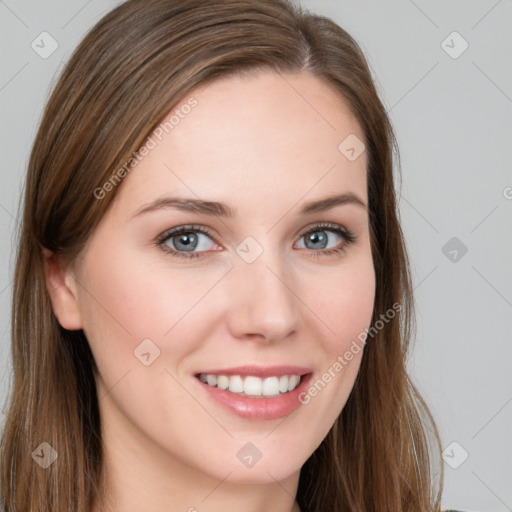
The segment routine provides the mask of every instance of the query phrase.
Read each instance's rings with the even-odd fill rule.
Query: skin
[[[304,72],[295,75],[261,71],[250,76],[223,78],[190,93],[199,104],[122,180],[113,203],[94,232],[80,258],[67,269],[47,250],[47,285],[58,321],[67,329],[84,329],[99,368],[97,382],[107,463],[108,510],[128,512],[143,510],[157,511],[298,512],[295,498],[301,466],[326,436],[352,390],[363,352],[359,352],[319,394],[287,417],[269,421],[249,421],[232,414],[206,396],[193,375],[200,370],[251,364],[267,365],[288,364],[311,368],[317,380],[371,322],[375,291],[367,209],[351,203],[303,216],[297,212],[305,202],[351,191],[367,203],[366,180],[367,153],[350,162],[337,147],[351,133],[364,140],[362,131],[345,100],[321,79]],[[137,210],[165,194],[226,202],[238,213],[232,219],[167,208],[133,217]],[[173,256],[153,241],[167,229],[194,223],[211,229],[213,236],[198,234],[203,257],[190,260]],[[309,226],[327,221],[350,230],[358,239],[339,253],[321,255],[317,246],[305,246]],[[147,337],[159,348],[161,355],[146,367],[134,355],[134,350]],[[236,253],[236,247],[251,235],[264,250],[250,265]],[[262,457],[251,469],[244,466],[235,455],[249,441],[261,451]],[[347,244],[336,232],[314,229],[330,238],[327,249]]]

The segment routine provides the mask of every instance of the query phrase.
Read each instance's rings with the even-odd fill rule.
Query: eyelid
[[[337,232],[341,231],[346,238],[351,241],[355,241],[356,237],[352,231],[339,224],[328,222],[319,222],[313,224],[309,226],[304,230],[298,232],[297,236],[301,237],[313,231],[323,229],[327,230],[331,230]]]
[[[215,243],[219,243],[215,239],[216,236],[211,229],[203,225],[187,224],[168,229],[159,235],[155,240],[155,242],[162,243],[173,235],[183,232],[193,231],[197,231],[205,234],[209,236]]]

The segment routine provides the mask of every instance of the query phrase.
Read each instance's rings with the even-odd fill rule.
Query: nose
[[[227,277],[227,310],[228,326],[231,333],[237,339],[250,339],[267,343],[276,342],[290,336],[298,330],[301,319],[299,309],[301,301],[296,289],[297,278],[293,276],[293,269],[274,252],[271,256],[269,251],[266,251],[250,264],[241,259],[236,262],[232,272]]]

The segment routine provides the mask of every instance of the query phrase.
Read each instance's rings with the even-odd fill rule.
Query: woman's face
[[[367,157],[362,145],[363,132],[345,102],[323,81],[307,73],[295,74],[260,73],[244,78],[227,77],[195,90],[165,118],[177,116],[153,134],[142,159],[123,179],[112,205],[93,234],[73,273],[72,287],[82,326],[100,371],[96,378],[106,446],[127,465],[136,460],[141,472],[149,467],[240,483],[265,483],[297,476],[302,465],[323,440],[346,403],[358,371],[362,354],[361,333],[369,326],[374,302],[375,279],[370,245],[366,173]]]

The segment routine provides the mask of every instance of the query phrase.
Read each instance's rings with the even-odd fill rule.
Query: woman
[[[395,138],[362,52],[351,37],[329,19],[305,13],[287,1],[128,0],[104,17],[82,41],[67,65],[47,105],[29,163],[14,286],[12,330],[14,371],[13,390],[2,440],[2,506],[7,511],[60,510],[85,512],[146,510],[231,511],[439,511],[442,482],[439,438],[432,416],[406,373],[405,360],[412,331],[413,307],[408,261],[397,214],[392,168]]]

